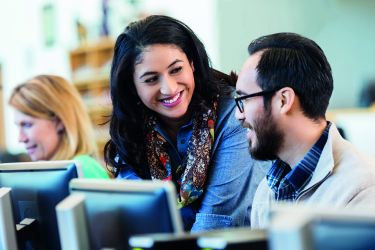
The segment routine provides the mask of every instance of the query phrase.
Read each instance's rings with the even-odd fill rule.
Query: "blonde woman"
[[[93,157],[97,154],[92,125],[89,117],[83,103],[77,90],[62,77],[50,75],[39,75],[23,83],[14,89],[9,101],[10,105],[15,108],[15,122],[19,129],[19,141],[24,144],[28,154],[32,161],[47,160],[61,160],[72,159],[76,160],[81,164],[85,178],[108,178],[108,174]]]

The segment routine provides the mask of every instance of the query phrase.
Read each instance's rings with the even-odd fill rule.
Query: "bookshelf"
[[[109,90],[109,78],[114,46],[114,41],[109,38],[103,38],[95,42],[82,45],[70,52],[70,63],[73,83],[81,95],[89,113],[91,119],[94,126],[95,138],[101,160],[103,160],[103,150],[105,142],[109,139],[108,126],[109,125],[104,123],[109,119],[112,109]]]

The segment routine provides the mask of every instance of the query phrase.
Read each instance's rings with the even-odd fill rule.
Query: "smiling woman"
[[[33,117],[23,113],[15,109],[15,122],[19,129],[19,141],[24,144],[28,154],[32,161],[45,160],[51,159],[55,155],[60,143],[60,135],[64,127],[59,119],[54,118],[51,120]],[[50,136],[43,136],[47,134]]]
[[[19,142],[23,143],[30,157],[33,161],[46,160],[68,160],[73,159],[78,161],[81,165],[83,172],[85,178],[108,178],[107,173],[94,158],[97,150],[94,143],[92,142],[93,132],[91,123],[83,103],[76,89],[64,79],[60,77],[51,75],[39,75],[23,83],[14,89],[9,101],[9,103],[15,110],[15,122],[19,129]]]
[[[233,99],[235,78],[211,68],[204,46],[191,29],[178,20],[165,16],[150,16],[142,20],[130,24],[117,39],[111,71],[111,94],[113,109],[110,124],[110,139],[105,148],[106,162],[113,167],[113,174],[119,178],[130,179],[159,179],[173,182],[177,188],[176,201],[180,209],[186,231],[198,231],[229,227],[246,226],[250,225],[249,214],[254,193],[257,185],[267,169],[250,157],[246,140],[246,132],[234,118],[235,104]]]
[[[159,44],[147,46],[135,64],[134,79],[134,83],[138,96],[146,107],[155,112],[158,113],[159,117],[165,124],[169,124],[171,127],[185,123],[189,120],[189,115],[188,108],[193,95],[195,85],[194,83],[193,68],[184,52],[179,47],[172,45],[166,45]]]

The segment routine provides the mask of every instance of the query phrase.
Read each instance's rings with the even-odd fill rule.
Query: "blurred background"
[[[68,79],[80,90],[97,130],[96,140],[100,148],[108,138],[107,127],[100,125],[111,110],[108,89],[108,79],[114,41],[128,23],[151,14],[163,14],[172,16],[188,24],[196,33],[204,43],[211,59],[213,66],[225,72],[233,70],[238,72],[247,56],[247,46],[250,41],[262,35],[278,32],[296,32],[315,40],[325,52],[332,67],[335,85],[328,116],[342,127],[346,137],[359,147],[375,156],[375,133],[372,128],[375,123],[374,111],[371,107],[375,93],[371,95],[371,83],[375,85],[375,0],[266,0],[262,1],[248,0],[74,0],[0,0],[0,28],[1,32],[0,49],[0,151],[14,154],[22,153],[24,149],[18,142],[18,131],[13,121],[13,114],[7,103],[11,91],[15,86],[37,74],[58,74]]]

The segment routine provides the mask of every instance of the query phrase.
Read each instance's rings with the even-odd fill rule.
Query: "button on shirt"
[[[323,149],[327,141],[329,129],[331,123],[327,121],[327,126],[318,140],[301,161],[293,169],[286,163],[279,159],[276,160],[267,174],[267,178],[268,186],[272,189],[275,194],[275,200],[288,200],[295,201],[298,197],[303,189],[310,180],[317,165]]]

